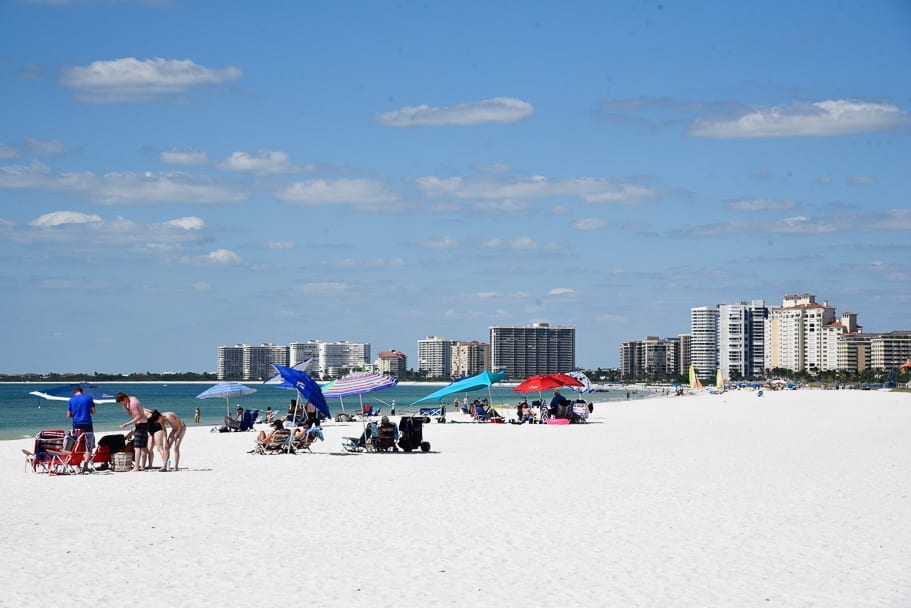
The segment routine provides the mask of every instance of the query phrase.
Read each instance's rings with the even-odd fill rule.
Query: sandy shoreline
[[[1,605],[30,606],[68,596],[94,602],[153,601],[177,606],[202,604],[251,605],[264,598],[326,606],[517,606],[911,606],[911,446],[911,394],[849,391],[797,391],[757,395],[749,392],[596,404],[592,424],[565,427],[459,424],[425,426],[432,453],[348,455],[341,450],[341,436],[359,433],[360,423],[326,425],[326,440],[307,455],[251,456],[252,433],[218,434],[190,428],[183,453],[184,472],[113,473],[58,478],[24,473],[21,450],[29,440],[0,441],[4,522],[0,560],[7,581]],[[48,585],[50,555],[79,570],[79,576],[58,576]]]

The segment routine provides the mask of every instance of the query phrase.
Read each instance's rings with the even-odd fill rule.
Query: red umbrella
[[[514,392],[541,392],[552,389],[568,386],[583,386],[583,383],[572,377],[566,374],[560,373],[554,373],[531,376],[514,388]]]

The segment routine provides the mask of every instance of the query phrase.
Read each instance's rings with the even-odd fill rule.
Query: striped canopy
[[[358,395],[393,387],[397,384],[397,378],[390,375],[377,372],[356,372],[337,379],[322,387],[323,394],[327,397],[344,397]]]

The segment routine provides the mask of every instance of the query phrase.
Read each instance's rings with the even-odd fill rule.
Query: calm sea
[[[33,437],[39,430],[55,428],[69,429],[72,423],[66,418],[66,401],[50,401],[28,394],[32,391],[45,390],[61,384],[21,383],[0,383],[0,440]],[[177,412],[187,424],[192,425],[194,411],[197,406],[201,409],[201,426],[212,426],[222,424],[226,409],[225,399],[195,399],[213,383],[97,383],[111,392],[123,391],[139,398],[146,408]],[[396,401],[396,414],[417,412],[418,407],[436,404],[428,403],[410,406],[414,401],[438,389],[442,385],[422,384],[408,384],[345,399],[343,404],[336,398],[328,401],[334,415],[344,410],[353,413],[359,411],[361,402],[382,408],[383,413],[388,413],[391,402]],[[287,411],[288,401],[296,395],[294,391],[273,386],[247,383],[258,391],[247,396],[230,400],[231,411],[235,404],[262,410],[269,406],[281,412]],[[116,431],[119,424],[128,420],[122,408],[119,404],[105,404],[97,406],[94,421],[96,432]],[[507,416],[508,406],[515,404],[521,396],[510,387],[494,385],[490,390],[492,400]],[[625,388],[583,395],[586,400],[599,402],[626,399]],[[470,392],[471,399],[487,397],[487,390]],[[646,397],[646,393],[641,390],[632,392],[632,398]],[[530,402],[538,394],[527,394]]]

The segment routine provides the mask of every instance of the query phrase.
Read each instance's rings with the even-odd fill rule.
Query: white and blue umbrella
[[[196,396],[197,399],[218,398],[224,398],[226,401],[226,414],[229,415],[229,400],[251,394],[258,390],[236,382],[223,382],[214,385]]]

